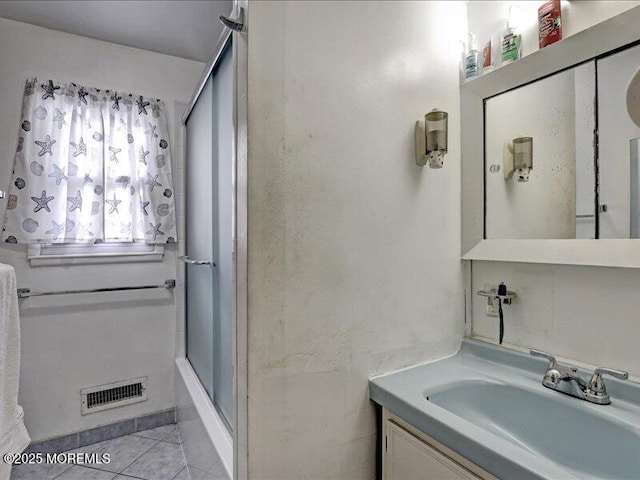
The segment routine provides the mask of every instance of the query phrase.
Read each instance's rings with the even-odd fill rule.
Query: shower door
[[[234,260],[233,255],[233,198],[234,194],[233,177],[233,76],[231,42],[229,41],[204,86],[186,122],[186,183],[185,187],[186,207],[186,343],[187,357],[213,403],[230,430],[233,418],[233,320],[232,316]]]

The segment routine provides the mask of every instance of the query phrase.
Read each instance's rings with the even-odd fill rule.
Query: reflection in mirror
[[[640,238],[639,225],[640,198],[638,176],[638,138],[640,134],[640,46],[636,46],[598,60],[598,104],[599,130],[600,200],[602,205],[606,205],[606,212],[599,213],[600,229],[600,238]]]
[[[485,100],[485,239],[551,239],[596,238],[595,160],[594,143],[595,119],[595,62],[590,62]],[[528,162],[523,155],[530,155]]]

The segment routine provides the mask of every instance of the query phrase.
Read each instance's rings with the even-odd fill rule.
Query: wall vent
[[[147,400],[147,388],[146,390],[147,377],[142,377],[83,389],[80,391],[81,397],[81,414],[84,415],[95,412],[140,402]]]

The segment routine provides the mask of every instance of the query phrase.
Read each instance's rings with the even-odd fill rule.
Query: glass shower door
[[[225,49],[201,93],[186,123],[187,136],[186,175],[186,218],[187,284],[186,291],[187,357],[218,411],[231,430],[234,404],[233,395],[233,287],[234,261],[233,255],[234,235],[233,204],[234,194],[233,161],[234,148],[233,89],[233,67],[231,44]]]
[[[214,185],[212,192],[218,193],[214,198],[214,223],[213,228],[214,256],[217,260],[217,267],[214,273],[214,288],[215,292],[214,317],[218,318],[214,325],[214,361],[213,366],[214,403],[226,421],[228,426],[232,425],[234,404],[233,393],[233,344],[234,340],[233,329],[233,279],[235,263],[233,254],[234,244],[234,180],[233,171],[234,137],[235,133],[233,111],[233,68],[231,43],[224,52],[218,65],[213,74],[213,133]]]
[[[212,128],[213,124],[212,107],[212,78],[210,77],[202,91],[186,124],[186,178],[185,187],[186,209],[186,251],[188,255],[186,263],[186,315],[187,357],[206,391],[212,399],[214,395],[213,378],[213,365],[214,325],[216,321],[214,309],[213,223],[214,219],[212,198],[213,162]],[[211,262],[211,265],[189,263],[189,260]]]

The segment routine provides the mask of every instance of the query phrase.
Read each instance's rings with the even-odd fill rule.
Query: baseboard
[[[78,432],[31,443],[24,452],[31,453],[59,453],[130,434],[166,425],[175,423],[176,419],[175,414],[175,408],[109,424]]]

